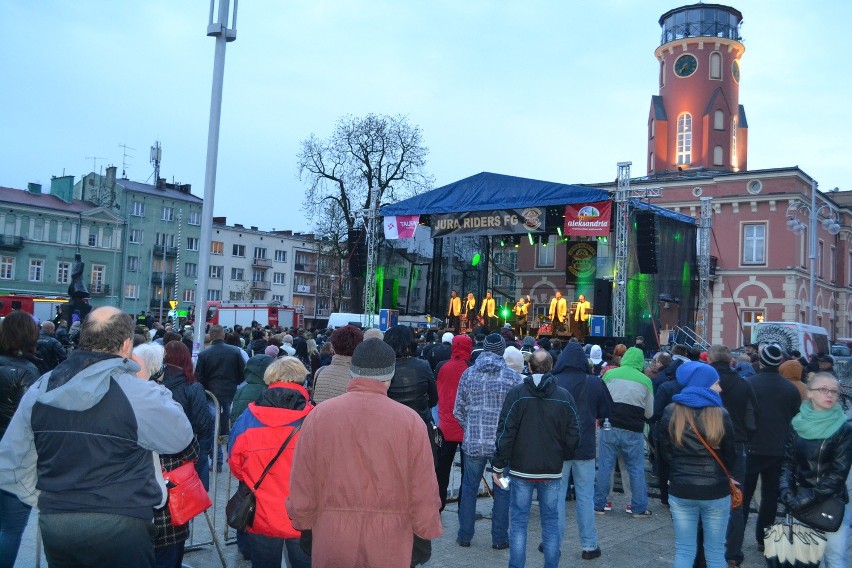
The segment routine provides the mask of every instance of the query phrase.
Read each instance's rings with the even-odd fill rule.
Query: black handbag
[[[291,440],[301,427],[303,418],[293,423],[294,427],[279,449],[276,454],[265,468],[253,488],[241,481],[235,493],[226,504],[226,523],[239,532],[245,532],[247,528],[253,525],[256,509],[256,492],[267,474]]]
[[[791,514],[795,519],[808,526],[814,529],[826,532],[836,532],[840,527],[844,518],[845,504],[841,498],[837,497],[829,497],[829,498],[794,512]]]

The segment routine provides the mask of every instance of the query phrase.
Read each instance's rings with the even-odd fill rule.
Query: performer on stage
[[[475,307],[476,307],[476,300],[472,291],[468,293],[464,303],[468,331],[472,332],[475,328],[477,319]]]
[[[496,308],[496,302],[493,298],[491,292],[489,291],[484,299],[480,308],[480,315],[483,319],[489,331],[493,331],[497,329],[499,323],[495,312]]]
[[[448,327],[453,329],[454,335],[459,335],[461,331],[461,299],[457,294],[457,290],[452,290],[449,302],[448,315]]]
[[[568,312],[567,300],[563,298],[560,291],[556,291],[555,296],[550,302],[549,316],[551,320],[553,329],[553,334],[556,335],[560,331],[564,331]]]
[[[522,296],[517,302],[513,310],[516,317],[516,330],[519,338],[523,338],[527,333],[528,309],[529,305]]]
[[[574,334],[580,342],[584,342],[585,338],[588,334],[588,319],[591,312],[591,306],[590,302],[586,300],[585,296],[581,294],[578,299],[574,313],[574,318],[575,327]]]

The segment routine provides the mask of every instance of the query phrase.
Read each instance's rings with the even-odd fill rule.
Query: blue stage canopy
[[[437,214],[470,211],[487,211],[492,210],[600,202],[611,199],[608,191],[582,186],[565,184],[497,174],[486,172],[478,174],[393,204],[384,205],[380,210],[383,216]]]

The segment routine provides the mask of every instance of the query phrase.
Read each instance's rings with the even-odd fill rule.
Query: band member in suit
[[[484,299],[480,308],[480,315],[483,319],[485,324],[489,330],[494,330],[497,328],[498,324],[496,313],[496,302],[493,298],[491,292],[489,291]]]
[[[567,300],[563,298],[560,291],[556,291],[554,298],[551,301],[549,311],[549,316],[552,322],[553,332],[554,335],[561,331],[565,330],[566,321],[568,312]]]
[[[585,296],[581,294],[578,299],[574,313],[574,321],[575,329],[574,334],[579,341],[583,342],[588,334],[588,319],[591,312],[591,306],[590,302],[586,300]]]
[[[475,307],[476,307],[476,300],[474,296],[473,292],[469,292],[465,300],[464,304],[467,323],[468,331],[473,331],[476,326],[476,322],[477,318]]]
[[[513,310],[516,317],[516,329],[518,337],[523,338],[527,333],[528,309],[529,305],[522,296],[517,302]]]
[[[456,335],[460,334],[461,330],[461,312],[462,306],[461,299],[457,294],[457,290],[452,290],[449,302],[449,306],[447,315],[448,317],[448,327],[453,329],[453,333]]]

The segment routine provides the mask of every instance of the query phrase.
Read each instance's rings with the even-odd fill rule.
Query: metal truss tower
[[[712,203],[712,197],[701,197],[700,202],[701,206],[698,236],[699,240],[699,256],[698,260],[699,274],[699,282],[698,307],[696,319],[696,334],[700,340],[709,343],[707,331],[709,314],[710,254],[710,242],[713,210]]]
[[[364,297],[364,328],[371,328],[374,323],[376,307],[376,285],[378,226],[379,215],[378,200],[379,192],[378,188],[370,188],[370,207],[363,211],[366,231],[365,241],[367,256],[367,260]]]

